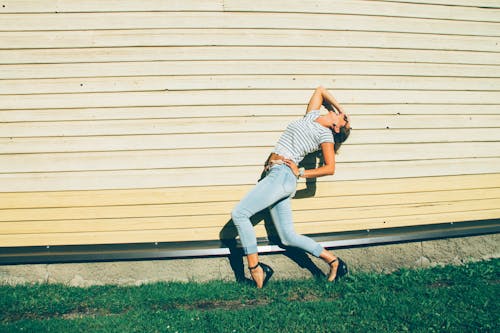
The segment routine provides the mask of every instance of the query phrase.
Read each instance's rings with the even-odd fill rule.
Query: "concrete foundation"
[[[161,281],[183,281],[234,280],[242,274],[249,276],[246,267],[243,266],[244,260],[240,256],[230,262],[229,257],[211,257],[209,258],[190,258],[157,260],[102,262],[54,264],[15,265],[0,266],[0,284],[57,283],[74,286],[85,286],[109,284],[128,285],[136,285]],[[417,242],[342,249],[334,249],[335,254],[344,259],[352,272],[361,271],[371,271],[389,273],[400,268],[418,268],[449,264],[461,264],[468,262],[500,257],[500,234]],[[291,279],[308,278],[328,271],[328,267],[322,261],[297,251],[262,255],[260,260],[274,267],[275,273],[273,279]]]

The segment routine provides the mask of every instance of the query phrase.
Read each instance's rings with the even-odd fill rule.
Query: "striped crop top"
[[[320,115],[320,109],[308,112],[304,117],[289,124],[274,148],[273,152],[284,157],[292,160],[295,164],[299,164],[306,155],[320,149],[320,145],[325,142],[334,143],[334,138],[331,130],[321,125],[315,121]]]

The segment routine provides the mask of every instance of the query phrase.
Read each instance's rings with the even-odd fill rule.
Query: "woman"
[[[232,211],[232,219],[237,229],[245,253],[247,257],[248,265],[252,278],[258,288],[262,288],[273,274],[273,270],[268,266],[259,262],[258,258],[256,237],[250,217],[263,209],[268,208],[283,245],[300,248],[317,257],[321,258],[330,266],[329,281],[333,281],[347,273],[347,267],[343,261],[325,249],[311,238],[298,234],[294,231],[291,210],[291,199],[295,193],[298,178],[314,178],[327,175],[333,175],[335,170],[335,154],[340,146],[347,138],[350,132],[349,120],[343,109],[335,99],[325,88],[320,86],[313,93],[308,104],[306,114],[302,119],[292,122],[281,136],[266,163],[265,170],[267,174],[239,203]],[[307,154],[321,149],[325,164],[315,169],[306,170],[297,166]],[[328,114],[321,116],[319,110],[322,105],[329,110]]]

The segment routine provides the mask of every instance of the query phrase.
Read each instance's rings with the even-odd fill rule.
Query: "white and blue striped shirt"
[[[334,143],[333,135],[331,130],[321,125],[315,121],[320,115],[320,109],[308,112],[304,117],[289,124],[274,148],[273,152],[284,157],[292,160],[295,164],[299,164],[306,155],[320,149],[320,145],[325,142]]]

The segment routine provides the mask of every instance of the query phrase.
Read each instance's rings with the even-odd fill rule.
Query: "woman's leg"
[[[334,281],[336,277],[339,265],[339,261],[335,259],[338,259],[334,254],[330,252],[325,249],[324,248],[320,255],[320,258],[324,260],[330,267],[330,271],[328,277],[328,281]]]
[[[231,213],[233,222],[237,229],[244,252],[247,256],[248,266],[253,267],[258,264],[259,260],[258,258],[256,237],[254,229],[250,219],[253,215],[271,205],[282,198],[291,195],[283,184],[289,171],[287,165],[273,167],[267,176],[254,187],[236,206]],[[262,287],[264,276],[261,266],[250,271],[252,276],[258,287]]]
[[[330,271],[328,275],[328,280],[333,281],[336,276],[339,264],[340,263],[334,259],[338,258],[332,253],[323,248],[319,243],[308,237],[303,235],[297,234],[294,228],[291,207],[291,198],[285,198],[280,201],[271,207],[270,213],[283,245],[296,247],[324,260],[330,267]]]
[[[270,213],[278,234],[283,245],[299,248],[319,258],[324,249],[321,245],[309,237],[296,233],[293,224],[293,220],[291,206],[291,198],[289,197],[279,201],[270,208]]]
[[[261,181],[236,205],[231,214],[233,222],[237,229],[244,252],[247,255],[257,252],[257,243],[254,229],[250,219],[254,215],[258,212],[268,207],[282,198],[290,195],[284,189],[282,183],[286,175],[286,166],[280,166],[272,169],[270,173]]]
[[[248,264],[248,268],[255,267],[254,269],[250,269],[250,273],[255,283],[258,288],[262,288],[264,279],[264,274],[263,270],[259,265],[258,267],[259,261],[258,253],[247,254],[247,260]]]

